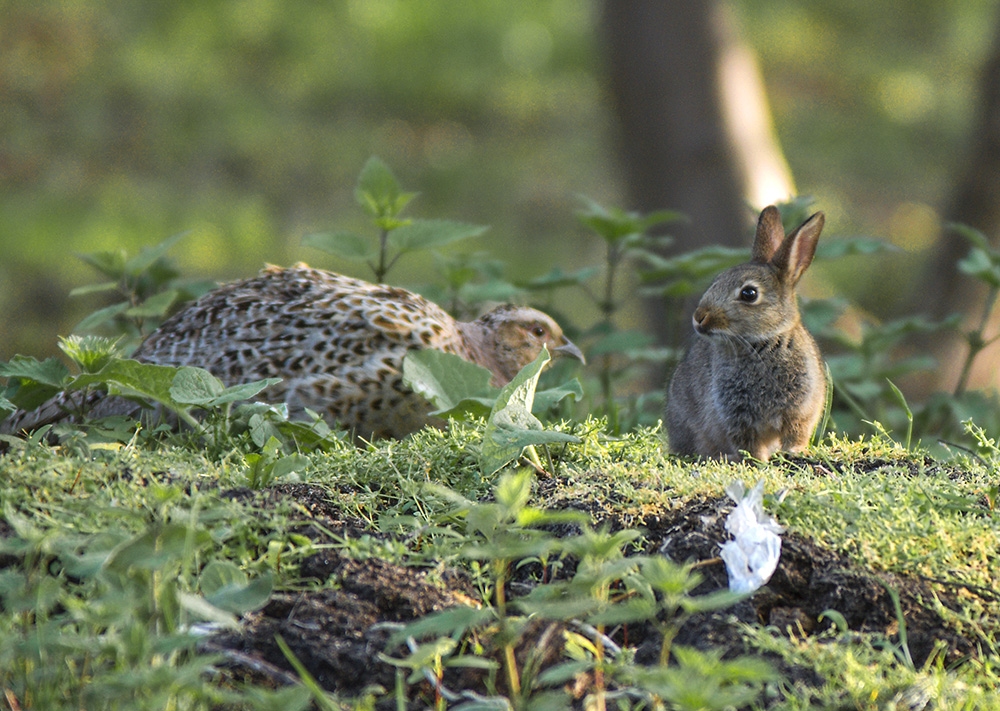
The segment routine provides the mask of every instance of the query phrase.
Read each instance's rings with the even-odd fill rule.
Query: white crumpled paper
[[[742,482],[735,482],[726,488],[726,492],[736,503],[736,507],[728,516],[725,526],[734,539],[721,545],[720,557],[725,562],[729,578],[729,588],[734,593],[750,593],[767,583],[777,567],[781,550],[781,533],[785,530],[773,518],[766,514],[762,506],[763,490],[763,479],[747,493]]]

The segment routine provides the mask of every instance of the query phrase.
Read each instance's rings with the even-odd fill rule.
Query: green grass
[[[212,459],[183,441],[65,450],[36,444],[17,446],[0,458],[0,630],[0,687],[37,708],[213,708],[270,708],[279,703],[304,704],[305,691],[270,692],[221,682],[208,660],[194,653],[186,626],[207,614],[190,597],[214,600],[204,581],[206,565],[242,574],[238,584],[300,590],[317,584],[300,578],[297,563],[326,545],[360,558],[375,556],[441,573],[440,564],[469,566],[457,542],[467,536],[453,506],[430,485],[442,485],[474,502],[492,501],[495,481],[483,478],[477,465],[484,425],[454,423],[448,431],[428,430],[401,442],[386,442],[362,450],[346,443],[306,455],[301,466],[274,483],[306,482],[329,489],[328,504],[374,536],[355,540],[324,536],[311,540],[300,524],[311,517],[290,497],[278,497],[272,506],[246,490],[251,469],[247,454],[235,448]],[[986,496],[997,474],[997,460],[936,461],[886,441],[830,440],[807,457],[777,458],[767,465],[685,462],[664,454],[659,431],[646,428],[621,437],[608,437],[600,420],[558,427],[579,436],[581,443],[552,446],[554,470],[540,479],[528,503],[536,509],[587,508],[595,517],[636,528],[695,499],[721,496],[729,482],[764,480],[768,509],[791,533],[804,535],[871,572],[887,571],[998,589],[1000,526]],[[769,628],[748,628],[748,650],[812,668],[827,681],[816,687],[785,681],[765,685],[769,708],[898,708],[889,701],[912,687],[937,699],[940,709],[996,708],[997,672],[993,655],[1000,608],[995,600],[969,596],[965,607],[950,614],[950,622],[980,641],[983,658],[947,669],[932,660],[927,668],[910,669],[870,635],[832,633],[786,637]],[[123,552],[149,544],[157,560],[111,574]],[[143,684],[124,682],[142,671]],[[59,692],[39,692],[42,682]]]

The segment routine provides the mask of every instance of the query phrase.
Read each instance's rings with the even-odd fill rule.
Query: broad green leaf
[[[973,248],[967,256],[958,262],[958,269],[968,275],[976,278],[993,288],[1000,288],[1000,265],[991,259],[991,255],[979,248]]]
[[[747,594],[735,593],[727,589],[722,589],[709,593],[696,596],[685,596],[680,599],[681,607],[687,612],[694,613],[718,610],[727,608],[746,598]]]
[[[664,224],[672,222],[684,222],[688,221],[688,217],[682,212],[669,210],[659,210],[648,213],[641,218],[639,224],[646,230],[660,224]]]
[[[130,302],[124,301],[98,310],[88,315],[73,328],[73,332],[77,332],[93,330],[111,321],[117,316],[128,310],[131,306]]]
[[[253,398],[266,388],[281,382],[282,378],[268,378],[228,387],[219,395],[212,400],[209,404],[214,405],[219,405]]]
[[[177,597],[181,607],[200,621],[215,623],[229,629],[236,629],[240,626],[234,614],[213,605],[203,597],[182,591],[178,591]]]
[[[989,239],[980,231],[968,225],[960,223],[948,223],[947,227],[955,232],[962,237],[969,241],[976,247],[988,253],[992,251],[992,248]]]
[[[566,620],[583,618],[598,612],[606,604],[597,598],[588,596],[573,596],[568,595],[557,599],[536,599],[530,596],[517,599],[517,607],[527,614],[536,615],[542,618],[552,620]],[[631,622],[638,618],[633,617],[627,620]]]
[[[605,625],[609,627],[617,625],[655,619],[659,608],[652,599],[632,598],[598,611],[588,617],[587,621],[593,625]]]
[[[489,228],[482,226],[448,220],[414,220],[394,230],[389,234],[388,241],[390,245],[402,251],[408,251],[435,248],[458,241],[480,235]]]
[[[205,405],[211,403],[224,392],[225,386],[220,380],[206,370],[193,367],[182,367],[176,373],[169,389],[169,394],[175,401],[186,404]]]
[[[396,217],[416,194],[403,192],[395,176],[386,164],[378,158],[373,156],[367,161],[360,174],[355,191],[355,196],[359,205],[374,218]]]
[[[701,280],[715,275],[725,269],[748,260],[749,255],[746,249],[720,246],[711,246],[705,248],[684,253],[668,258],[660,256],[645,255],[649,266],[641,271],[641,277],[644,282],[664,280]]]
[[[179,296],[179,292],[175,288],[157,293],[150,297],[140,304],[125,311],[125,315],[133,317],[161,317],[165,315]]]
[[[506,515],[514,515],[527,505],[531,494],[534,478],[530,471],[526,469],[518,472],[506,474],[499,479],[494,488],[494,497],[498,505],[504,510]]]
[[[105,568],[120,573],[126,573],[133,569],[154,570],[159,568],[169,561],[181,558],[191,545],[206,545],[210,540],[210,536],[206,531],[200,530],[193,531],[183,524],[171,523],[152,527],[117,546],[111,553],[105,563]]]
[[[563,662],[547,668],[538,675],[537,682],[540,686],[544,687],[561,686],[579,677],[587,672],[594,667],[594,662],[589,660]]]
[[[514,538],[509,535],[498,536],[488,542],[470,545],[463,547],[462,552],[463,556],[475,560],[506,560],[515,561],[530,557],[539,557],[548,554],[557,547],[557,541],[551,538]]]
[[[208,371],[200,368],[184,367],[178,370],[170,389],[171,396],[176,402],[207,407],[217,406],[252,398],[266,388],[281,381],[281,378],[270,378],[232,386],[227,388],[222,382]]]
[[[69,370],[62,362],[55,358],[48,358],[44,362],[28,356],[16,355],[6,363],[0,363],[0,376],[11,378],[23,378],[54,387],[61,388],[66,384],[69,377]]]
[[[543,430],[541,422],[531,414],[537,382],[541,370],[551,357],[544,347],[536,360],[524,367],[512,381],[502,389],[488,419],[480,456],[480,468],[484,476],[491,476],[501,468],[521,455],[526,447],[535,444],[580,442],[579,438],[568,434]]]
[[[123,266],[124,272],[135,277],[151,266],[162,257],[179,241],[190,233],[186,231],[174,235],[166,239],[155,245],[141,249],[138,255],[128,260]]]
[[[336,256],[351,260],[362,261],[374,258],[377,254],[377,247],[373,240],[353,232],[343,231],[334,231],[309,234],[302,238],[302,243]]]
[[[17,406],[7,399],[0,394],[0,412],[8,412],[16,410]]]
[[[274,464],[270,475],[275,479],[281,479],[294,472],[301,472],[308,468],[310,461],[305,455],[299,454],[292,454],[279,458]]]
[[[205,598],[210,604],[218,608],[231,613],[240,614],[258,609],[267,602],[273,590],[273,577],[271,573],[267,572],[249,581],[232,580],[216,588],[210,593],[206,593]]]
[[[533,413],[545,413],[549,411],[566,398],[571,398],[576,401],[582,400],[583,396],[583,390],[579,379],[575,378],[556,387],[536,392],[533,405]]]
[[[119,357],[118,340],[89,335],[84,337],[73,335],[65,338],[60,338],[57,346],[84,372],[90,373],[97,372],[107,365],[112,359]]]
[[[228,586],[246,585],[249,579],[246,573],[233,562],[226,560],[215,560],[205,565],[199,576],[199,586],[202,594],[208,596]]]
[[[491,389],[489,383],[492,376],[489,371],[456,355],[431,349],[408,352],[402,363],[403,382],[408,387],[431,402],[437,409],[434,415],[446,415],[454,411],[459,404],[469,398],[487,395]]]
[[[461,605],[432,613],[407,624],[401,629],[393,633],[385,647],[390,650],[410,637],[418,640],[428,637],[452,636],[464,633],[491,620],[495,614],[493,610],[487,607],[478,608]]]
[[[178,368],[151,364],[128,359],[114,359],[97,373],[87,373],[76,376],[69,385],[73,389],[79,389],[96,384],[104,383],[118,388],[122,394],[150,398],[175,409],[176,403],[169,392]]]
[[[102,251],[91,253],[77,255],[81,260],[90,265],[109,278],[117,280],[121,278],[125,272],[126,258],[126,253],[124,249],[120,249],[115,251]]]

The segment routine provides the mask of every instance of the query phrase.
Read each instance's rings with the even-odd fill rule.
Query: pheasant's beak
[[[549,349],[553,357],[571,357],[575,358],[585,365],[586,361],[583,353],[576,345],[567,339],[566,340],[566,344]]]

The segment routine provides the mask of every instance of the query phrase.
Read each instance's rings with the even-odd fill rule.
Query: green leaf
[[[266,388],[281,382],[282,378],[268,378],[228,387],[219,395],[214,398],[209,404],[214,405],[219,405],[244,400],[248,400],[253,398]]]
[[[437,409],[433,415],[445,416],[471,410],[482,417],[489,413],[489,406],[483,407],[482,403],[470,399],[492,394],[489,382],[492,376],[489,371],[456,355],[430,349],[412,351],[405,356],[402,364],[403,382],[408,387],[431,402]]]
[[[111,321],[117,316],[128,310],[131,306],[130,302],[125,301],[103,308],[91,313],[78,323],[72,330],[75,332],[88,331],[93,330]]]
[[[968,275],[976,278],[993,288],[1000,288],[1000,263],[995,262],[989,253],[979,248],[973,248],[967,256],[958,262],[958,269]]]
[[[470,630],[491,620],[494,615],[494,611],[488,607],[478,608],[461,605],[432,613],[407,624],[401,629],[393,633],[386,646],[387,649],[392,649],[410,637],[418,640],[432,636],[450,636],[463,635]]]
[[[199,586],[203,595],[211,595],[228,586],[246,585],[249,579],[246,573],[236,564],[226,560],[215,560],[205,565],[199,576]]]
[[[525,448],[535,444],[558,443],[575,443],[581,441],[577,437],[563,433],[543,430],[541,422],[531,414],[537,381],[543,367],[550,359],[548,350],[544,348],[536,360],[524,367],[512,381],[502,389],[488,419],[480,456],[480,468],[484,476],[491,476],[501,468],[521,455]]]
[[[118,286],[118,282],[112,281],[76,287],[69,292],[69,296],[72,297],[84,295],[92,293],[98,293],[115,290]]]
[[[115,251],[103,251],[76,255],[83,261],[93,267],[106,276],[116,280],[120,279],[125,275],[126,254],[123,248]]]
[[[965,239],[971,242],[974,246],[987,253],[991,252],[992,248],[989,239],[980,231],[966,224],[958,223],[947,223],[947,227],[952,230]]]
[[[719,246],[714,246],[685,253],[670,258],[666,258],[648,253],[643,256],[648,266],[640,271],[640,278],[645,283],[663,281],[663,285],[643,290],[643,293],[675,297],[684,296],[701,289],[720,272],[727,268],[746,261],[749,255],[746,250]]]
[[[176,402],[206,407],[217,406],[243,400],[251,399],[264,389],[281,381],[281,378],[270,378],[232,386],[227,388],[219,379],[206,370],[194,367],[182,367],[178,371],[170,387],[170,395]]]
[[[588,622],[593,625],[605,625],[609,627],[622,624],[626,624],[655,619],[659,608],[652,599],[632,598],[610,606],[588,617]]]
[[[165,315],[179,296],[179,291],[173,289],[160,292],[153,295],[140,304],[125,311],[125,315],[133,317],[161,317]]]
[[[273,576],[268,572],[247,582],[245,574],[242,579],[233,579],[217,584],[222,581],[217,580],[213,581],[214,588],[209,592],[205,590],[204,581],[202,587],[206,600],[215,607],[231,613],[240,614],[259,609],[268,601],[273,589]]]
[[[48,358],[43,362],[31,357],[19,355],[15,355],[8,363],[0,363],[0,376],[11,378],[21,378],[57,388],[61,388],[65,386],[69,378],[69,369],[62,362],[55,358]]]
[[[114,359],[96,373],[87,373],[76,376],[69,385],[74,390],[102,383],[117,387],[123,395],[149,398],[166,405],[172,409],[177,409],[177,404],[170,395],[170,389],[178,369],[174,367],[150,364],[128,359]]]
[[[407,224],[400,226],[389,234],[388,243],[402,252],[440,247],[455,242],[480,235],[486,231],[488,227],[448,220],[413,220]]]
[[[126,573],[132,570],[156,570],[168,562],[181,558],[190,545],[205,545],[211,540],[207,531],[194,531],[181,524],[166,524],[161,526],[154,526],[115,547],[105,562],[104,568],[120,573]]]
[[[333,255],[356,261],[363,261],[374,258],[377,254],[377,247],[372,240],[356,233],[345,231],[334,231],[309,234],[302,238],[302,243]]]
[[[301,472],[308,468],[310,464],[309,458],[301,454],[293,454],[279,458],[274,464],[271,471],[271,475],[275,480],[283,478],[294,472]]]
[[[570,398],[578,402],[582,400],[583,396],[583,392],[582,385],[577,377],[572,380],[555,387],[536,392],[533,404],[533,413],[545,413],[551,410],[566,398]]]
[[[120,356],[118,345],[118,339],[111,339],[89,335],[83,337],[72,335],[68,337],[59,339],[59,348],[84,372],[91,373],[100,371],[104,367],[113,359]]]
[[[233,613],[224,610],[212,604],[203,597],[182,591],[178,591],[177,597],[181,607],[186,610],[198,620],[215,623],[229,629],[238,629],[239,625]]]
[[[212,402],[224,392],[225,386],[220,380],[206,370],[194,367],[181,367],[176,373],[169,389],[169,394],[175,401],[187,404],[204,405]]]
[[[137,276],[152,265],[166,254],[176,243],[189,234],[187,231],[172,236],[151,247],[145,247],[141,249],[138,255],[128,260],[123,266],[123,271],[128,274],[133,276]]]
[[[387,165],[378,158],[373,156],[367,161],[360,174],[355,191],[355,196],[358,204],[374,218],[394,217],[402,211],[416,193],[403,193],[397,179]]]

